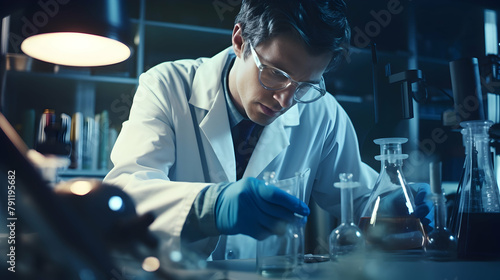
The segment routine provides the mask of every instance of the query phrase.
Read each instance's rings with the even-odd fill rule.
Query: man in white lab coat
[[[134,198],[139,213],[153,211],[157,217],[151,228],[160,238],[166,250],[192,249],[198,253],[215,259],[228,258],[255,258],[255,241],[281,231],[283,222],[293,221],[295,213],[306,216],[310,213],[307,204],[311,195],[319,205],[333,215],[340,216],[340,198],[338,190],[332,186],[339,179],[339,173],[352,173],[362,186],[354,191],[358,216],[363,201],[376,180],[377,172],[361,162],[355,130],[345,112],[330,93],[326,92],[323,79],[324,72],[335,66],[345,53],[350,34],[343,1],[267,1],[249,0],[243,2],[233,30],[231,47],[212,57],[163,63],[142,74],[131,110],[129,120],[125,122],[111,155],[114,167],[104,181],[120,186]],[[266,186],[262,180],[265,171],[275,171],[277,179],[285,179],[309,169],[303,191],[304,203],[272,186]],[[248,146],[233,145],[234,129],[241,120],[249,120],[254,124]],[[247,163],[237,163],[236,154],[251,155]]]

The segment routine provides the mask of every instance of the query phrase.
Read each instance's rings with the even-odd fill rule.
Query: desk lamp
[[[51,63],[62,65],[83,67],[108,65],[121,62],[130,57],[130,49],[124,42],[129,42],[128,21],[128,16],[124,5],[125,1],[117,0],[93,0],[89,1],[77,0],[70,1],[50,1],[44,4],[40,1],[38,5],[32,4],[26,8],[25,17],[33,23],[23,31],[34,31],[21,43],[21,50],[26,54],[34,58]]]
[[[68,1],[56,0],[43,2],[43,1],[16,0],[0,4],[1,32],[0,65],[0,113],[4,105],[3,97],[6,75],[6,57],[9,38],[10,15],[22,11],[25,19],[29,22],[30,32],[13,33],[26,37],[21,46],[22,51],[34,58],[51,63],[68,66],[77,66],[81,67],[102,66],[121,62],[129,58],[131,52],[126,43],[131,41],[126,6],[127,1],[115,0],[74,0]]]

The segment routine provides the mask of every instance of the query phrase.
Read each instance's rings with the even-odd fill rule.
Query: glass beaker
[[[340,188],[341,194],[341,224],[332,231],[329,238],[329,251],[331,260],[334,260],[341,256],[349,254],[364,248],[364,238],[358,226],[353,221],[353,196],[352,192],[353,188],[360,186],[360,184],[352,181],[353,174],[349,173],[341,173],[339,176],[340,182],[334,184],[335,187]]]
[[[419,249],[423,248],[425,241],[425,233],[422,225],[420,219],[415,216],[415,212],[416,208],[412,192],[406,181],[402,171],[402,161],[409,156],[402,153],[402,144],[407,142],[407,138],[384,138],[373,140],[376,144],[380,145],[381,155],[374,157],[381,162],[381,171],[373,189],[369,199],[362,213],[359,225],[365,237],[367,247],[386,251]]]
[[[457,237],[458,245],[458,257],[462,259],[500,259],[500,244],[498,241],[498,233],[500,230],[500,200],[499,191],[493,171],[488,131],[493,122],[489,121],[467,121],[461,123],[465,149],[466,151],[465,166],[461,181],[459,185],[458,202],[458,206],[452,230]]]
[[[284,276],[291,272],[299,265],[303,263],[304,257],[304,224],[301,219],[297,219],[297,221],[286,225],[285,233],[281,235],[272,235],[265,239],[257,242],[257,258],[256,262],[257,268],[257,272],[263,276],[270,277]],[[294,177],[282,180],[277,180],[275,172],[265,172],[263,178],[266,182],[266,185],[272,185],[302,200],[303,200],[304,186],[305,180],[309,173],[309,169],[301,173],[296,173]]]

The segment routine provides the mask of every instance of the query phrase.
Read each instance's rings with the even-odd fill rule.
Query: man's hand
[[[419,218],[427,233],[433,229],[434,225],[434,204],[428,197],[430,190],[429,184],[423,183],[414,183],[409,185],[414,198],[415,208],[412,213],[408,213],[408,206],[404,203],[406,199],[402,189],[399,189],[391,192],[385,196],[383,202],[380,203],[378,210],[379,216],[405,216],[409,214],[413,215],[418,218]]]
[[[262,181],[252,178],[244,178],[236,182],[231,183],[222,191],[217,200],[215,208],[216,225],[218,230],[223,234],[245,234],[260,240],[274,234],[283,234],[287,223],[297,222],[299,218],[293,214],[296,213],[305,217],[310,213],[308,206],[297,198],[273,186],[268,186]]]

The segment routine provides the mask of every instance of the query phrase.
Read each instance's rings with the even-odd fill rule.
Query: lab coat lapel
[[[227,114],[227,110],[224,93],[221,91],[218,95],[214,105],[200,124],[201,129],[207,138],[225,173],[227,178],[231,181],[235,181],[236,177],[235,164],[235,160],[232,141]]]
[[[289,146],[289,134],[290,132],[287,127],[299,125],[299,115],[298,106],[296,105],[287,111],[287,112],[272,123],[265,127],[251,157],[246,170],[243,176],[246,177],[258,177],[260,173],[267,169],[266,168],[283,150]]]
[[[232,146],[232,141],[225,98],[221,82],[221,74],[227,59],[228,52],[224,51],[200,66],[193,82],[191,98],[189,102],[195,106],[204,110],[198,111],[197,116],[202,133],[208,142],[202,141],[206,144],[211,147],[226,176],[228,181],[235,181],[236,177],[234,153]],[[205,152],[207,159],[210,172],[220,172],[215,165],[211,164],[213,157],[209,157],[208,147],[206,147]]]

